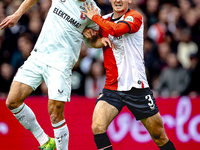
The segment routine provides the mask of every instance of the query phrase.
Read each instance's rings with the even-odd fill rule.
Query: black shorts
[[[102,93],[100,93],[97,99],[97,103],[100,99],[101,100],[105,101],[117,108],[119,111],[120,112],[123,107],[125,106],[129,107],[128,108],[132,113],[135,116],[136,120],[140,120],[154,115],[159,112],[159,111],[156,104],[155,98],[153,96],[153,92],[149,89],[151,88],[147,88],[141,89],[133,88],[129,91],[117,91],[105,89],[103,89]]]

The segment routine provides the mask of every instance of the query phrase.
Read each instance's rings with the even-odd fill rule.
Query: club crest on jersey
[[[86,18],[86,15],[82,13],[81,14],[80,18],[83,20],[87,19]]]
[[[131,16],[127,16],[125,19],[125,21],[133,22],[134,18]]]

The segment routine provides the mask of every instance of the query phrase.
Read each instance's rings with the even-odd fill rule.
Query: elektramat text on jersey
[[[67,14],[63,12],[63,11],[58,9],[58,8],[55,7],[53,11],[53,13],[57,14],[57,15],[66,20],[70,23],[77,28],[78,28],[82,25],[76,21],[76,20],[72,18]]]

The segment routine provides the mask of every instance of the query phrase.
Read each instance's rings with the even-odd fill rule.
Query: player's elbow
[[[118,37],[122,35],[123,34],[119,34],[121,33],[115,31],[114,29],[111,33],[110,31],[110,35],[115,36],[113,37]]]
[[[110,34],[115,37],[119,37],[123,35],[123,33],[117,32],[112,33],[114,34]]]
[[[115,37],[117,37],[121,36],[129,31],[125,29],[120,27],[121,26],[116,26],[115,29],[114,27],[112,31],[111,29],[111,35]]]

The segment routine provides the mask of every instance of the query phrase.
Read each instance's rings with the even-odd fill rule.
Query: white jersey
[[[124,23],[129,31],[129,32],[117,37],[112,36],[109,32],[111,32],[111,28],[114,24],[107,22],[103,24],[109,23],[107,25],[107,27],[98,23],[102,21],[100,17],[96,17],[95,22],[100,25],[101,28],[100,31],[103,37],[108,37],[117,47],[117,51],[109,47],[103,47],[104,60],[104,64],[106,71],[106,79],[105,88],[107,89],[121,91],[129,91],[132,87],[139,88],[145,88],[149,87],[146,76],[144,63],[143,44],[143,32],[144,28],[142,16],[141,14],[134,10],[130,10],[120,18],[112,19],[112,13],[102,17],[109,21],[115,22],[116,24],[120,22]],[[114,32],[118,33],[117,28]]]
[[[41,32],[33,51],[31,52],[31,56],[36,58],[40,61],[61,71],[65,72],[71,70],[77,61],[78,60],[82,42],[83,38],[82,31],[87,27],[97,30],[99,29],[98,25],[81,13],[81,11],[85,11],[84,5],[87,1],[89,4],[92,2],[96,8],[97,7],[96,3],[92,0],[86,0],[85,2],[81,2],[77,0],[52,0],[52,5],[49,11],[45,21]]]

